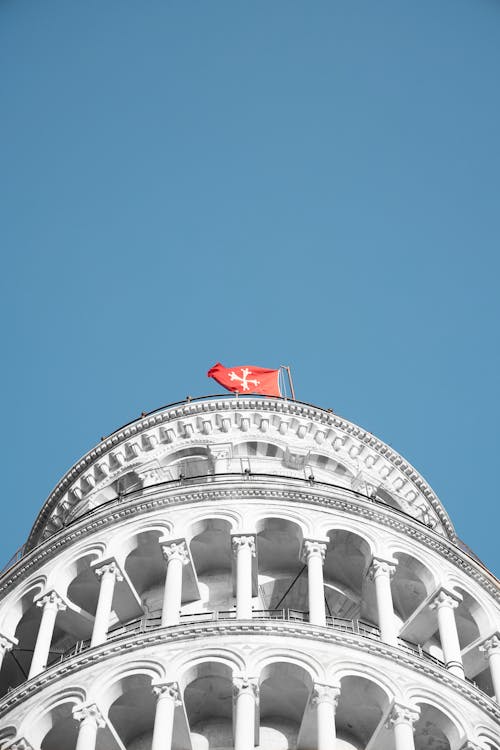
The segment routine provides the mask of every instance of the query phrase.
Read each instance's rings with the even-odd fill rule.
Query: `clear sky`
[[[499,353],[500,117],[500,3],[496,0],[364,0],[170,2],[166,0],[0,0],[0,232],[2,251],[3,394],[1,550],[5,561],[24,540],[41,505],[62,474],[103,436],[144,411],[187,396],[215,392],[205,373],[213,363],[293,366],[298,398],[330,408],[386,440],[420,470],[443,501],[461,537],[499,575],[498,388]]]

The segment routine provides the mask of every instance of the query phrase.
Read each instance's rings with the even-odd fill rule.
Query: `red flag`
[[[259,367],[247,366],[239,366],[231,368],[224,367],[221,363],[217,363],[208,371],[207,376],[214,379],[227,390],[239,393],[257,393],[263,395],[278,396],[282,396],[279,385],[279,369],[267,369]]]

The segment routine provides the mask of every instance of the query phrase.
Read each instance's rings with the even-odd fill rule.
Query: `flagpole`
[[[291,394],[292,400],[296,400],[294,387],[291,372],[291,370],[289,366],[280,366],[287,372],[288,378]]]

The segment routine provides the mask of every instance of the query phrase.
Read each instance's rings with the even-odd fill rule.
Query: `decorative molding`
[[[394,661],[416,673],[429,678],[436,684],[446,685],[472,702],[496,721],[500,723],[500,705],[476,687],[461,678],[455,676],[446,669],[402,649],[362,636],[311,625],[272,620],[239,623],[234,621],[201,622],[158,629],[115,639],[73,656],[49,668],[42,673],[15,688],[0,700],[0,718],[6,715],[10,710],[46,687],[55,684],[66,675],[75,675],[85,669],[111,659],[149,647],[194,641],[202,637],[221,637],[225,642],[228,636],[241,635],[247,643],[249,635],[281,638],[289,637],[345,646],[353,649],[354,655],[364,652]]]
[[[421,475],[401,456],[371,433],[329,411],[309,405],[285,400],[231,399],[215,399],[211,401],[196,401],[171,407],[125,426],[105,439],[91,450],[67,472],[47,499],[38,516],[27,541],[27,548],[32,549],[37,543],[46,523],[64,495],[75,481],[82,477],[83,473],[100,458],[117,449],[135,436],[142,436],[142,445],[135,443],[133,448],[129,446],[132,456],[138,451],[150,451],[159,438],[145,434],[147,430],[159,430],[162,425],[182,419],[194,418],[201,414],[205,416],[205,422],[217,414],[239,413],[243,411],[267,412],[292,416],[307,420],[314,426],[326,426],[333,440],[332,448],[337,451],[348,438],[357,440],[364,446],[368,447],[383,460],[387,461],[401,476],[401,484],[409,483],[416,489],[415,498],[419,493],[428,502],[451,540],[456,538],[452,523],[440,501]],[[166,430],[167,435],[163,442],[185,441],[187,434],[195,433],[196,423],[186,433],[186,425],[179,425],[183,428],[178,436],[171,428]],[[356,459],[360,451],[355,445],[350,448],[350,457]],[[227,420],[221,419],[222,424],[215,426],[225,434],[224,422]],[[345,435],[343,440],[332,431],[339,430]],[[315,429],[315,433],[324,437],[325,433]],[[241,424],[234,427],[242,428],[244,420],[240,420]]]
[[[13,584],[26,577],[34,569],[53,557],[70,543],[101,529],[115,524],[132,516],[137,517],[168,507],[190,504],[230,501],[259,500],[271,501],[277,500],[308,504],[334,510],[367,520],[407,536],[438,553],[479,584],[491,596],[500,604],[500,586],[491,573],[490,578],[485,575],[482,567],[451,542],[426,529],[420,527],[415,519],[404,515],[387,506],[363,498],[341,497],[349,491],[337,488],[337,496],[326,495],[325,490],[299,489],[292,487],[296,481],[292,478],[285,480],[292,485],[290,489],[276,488],[276,482],[269,476],[264,486],[259,486],[258,480],[253,480],[253,486],[241,486],[233,480],[225,483],[235,485],[227,489],[220,486],[184,488],[179,487],[153,492],[149,488],[147,497],[135,496],[126,501],[117,501],[95,512],[91,517],[84,517],[67,529],[61,530],[26,555],[6,572],[0,582],[0,596],[4,596]],[[283,486],[284,478],[279,478],[279,483]],[[217,478],[211,477],[212,482]]]

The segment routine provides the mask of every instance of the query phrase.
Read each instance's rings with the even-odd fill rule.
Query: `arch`
[[[0,618],[0,633],[8,637],[12,637],[20,620],[27,609],[32,606],[35,598],[40,595],[46,590],[47,580],[47,576],[43,574],[39,574],[26,582],[18,589],[11,592],[2,603]]]
[[[16,737],[17,731],[15,726],[11,725],[0,729],[0,750],[4,750],[8,743]]]
[[[94,541],[79,547],[71,549],[68,554],[62,554],[57,561],[49,576],[48,587],[54,588],[59,594],[63,596],[67,594],[68,589],[75,578],[82,573],[84,569],[89,569],[92,563],[102,558],[106,545],[104,541]],[[89,565],[84,565],[87,560]]]
[[[340,683],[340,692],[336,714],[336,727],[338,740],[348,743],[354,747],[366,747],[379,727],[382,719],[387,713],[391,700],[391,694],[388,690],[384,680],[374,676],[373,672],[367,674],[367,670],[363,667],[357,667],[344,661],[343,664],[336,663],[335,676],[335,682]]]
[[[307,585],[307,576],[303,575],[305,566],[301,558],[304,528],[303,524],[289,518],[284,514],[269,513],[256,521],[258,580],[260,608],[271,609],[284,606],[302,611],[308,611]]]
[[[172,523],[166,520],[151,518],[138,520],[123,525],[122,529],[113,534],[105,553],[106,558],[111,557],[116,558],[119,563],[123,565],[129,554],[137,547],[138,541],[138,537],[142,534],[148,533],[162,537],[169,538],[172,532]]]
[[[242,520],[242,515],[234,511],[217,509],[213,511],[208,510],[194,514],[190,518],[183,527],[179,527],[178,535],[184,537],[189,542],[196,536],[205,530],[207,523],[214,521],[221,521],[227,523],[231,534],[235,533],[238,528],[241,528]]]
[[[418,557],[412,553],[397,550],[392,553],[397,563],[392,581],[392,590],[394,610],[402,625],[422,603],[436,588],[436,579],[429,567]]]
[[[415,738],[416,750],[419,750],[418,738],[427,736],[433,731],[436,739],[447,740],[450,750],[454,750],[459,744],[461,738],[470,734],[474,727],[465,726],[461,716],[434,692],[421,688],[407,690],[408,700],[420,708],[420,716],[415,725]],[[425,748],[424,740],[421,740],[420,747]]]
[[[93,691],[92,697],[97,703],[103,711],[107,713],[111,704],[120,693],[120,689],[121,683],[131,678],[140,677],[147,677],[151,682],[156,681],[161,681],[165,679],[165,669],[161,662],[153,659],[138,659],[131,662],[123,663],[118,665],[107,674],[97,689]]]
[[[326,669],[327,680],[333,684],[342,684],[342,680],[347,677],[357,677],[368,680],[376,685],[385,695],[388,705],[395,700],[401,700],[403,695],[397,682],[393,681],[387,674],[382,672],[378,667],[373,667],[366,663],[362,665],[350,659],[335,659],[328,663]]]
[[[169,678],[177,681],[183,690],[192,679],[198,668],[207,663],[219,664],[228,670],[233,674],[245,671],[245,661],[244,657],[235,651],[228,649],[207,647],[207,648],[197,652],[196,656],[183,654],[169,665]]]
[[[85,702],[86,693],[83,688],[72,686],[62,690],[55,695],[49,696],[39,704],[34,712],[29,715],[22,727],[21,734],[26,733],[33,741],[34,746],[39,747],[43,750],[56,750],[60,747],[72,747],[76,741],[77,727],[72,716],[72,711],[75,706]]]
[[[260,746],[265,748],[269,746],[271,738],[279,738],[283,743],[286,739],[286,747],[295,747],[297,742],[302,720],[308,705],[313,686],[313,679],[308,668],[295,659],[289,658],[279,658],[267,659],[267,664],[261,668],[259,678]]]
[[[262,681],[264,673],[274,664],[289,664],[301,669],[309,675],[308,685],[317,681],[321,681],[325,679],[325,673],[323,665],[315,658],[298,650],[291,648],[281,650],[275,647],[271,647],[267,649],[261,649],[257,658],[249,664],[249,670]]]

